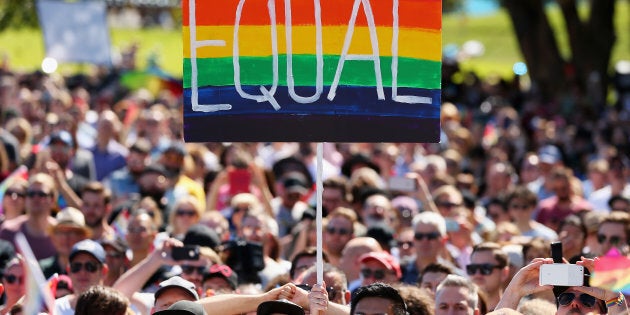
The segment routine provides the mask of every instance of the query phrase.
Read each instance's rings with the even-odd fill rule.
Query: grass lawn
[[[464,69],[477,71],[482,75],[497,74],[508,77],[512,75],[512,66],[515,62],[523,61],[517,43],[513,34],[511,22],[507,13],[502,11],[496,14],[484,17],[467,17],[455,14],[443,16],[443,45],[454,44],[460,47],[468,40],[477,40],[484,44],[485,52],[482,56],[468,59],[461,64]],[[155,53],[158,57],[158,61],[164,70],[176,76],[182,76],[182,39],[180,30],[168,31],[157,29],[134,30],[112,29],[110,32],[114,50],[119,52],[134,43],[140,43],[137,61],[140,68],[144,66],[149,56]],[[0,55],[8,55],[11,68],[29,71],[39,68],[44,55],[43,41],[40,30],[21,29],[7,31],[0,33]],[[627,1],[619,1],[615,18],[618,40],[614,48],[612,62],[623,59],[630,60],[630,6]],[[563,22],[559,10],[551,8],[548,12],[555,30],[563,30]],[[569,54],[566,35],[564,32],[555,32],[562,51],[565,55]],[[63,65],[60,71],[69,73],[85,69],[80,65]]]

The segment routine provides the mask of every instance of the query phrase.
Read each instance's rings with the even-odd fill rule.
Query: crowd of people
[[[630,256],[630,130],[626,106],[611,106],[596,112],[575,95],[560,102],[544,102],[518,85],[499,80],[484,80],[444,63],[440,143],[324,143],[322,166],[323,254],[323,284],[316,283],[316,143],[184,143],[183,137],[182,97],[174,91],[126,90],[119,82],[121,70],[97,69],[92,73],[65,77],[58,74],[18,73],[6,68],[0,72],[0,176],[4,189],[1,202],[0,251],[1,284],[4,292],[0,314],[20,314],[24,306],[26,271],[24,257],[15,250],[15,235],[24,234],[52,288],[55,314],[246,314],[302,314],[306,311],[333,314],[597,314],[628,314],[624,295],[587,285],[565,288],[537,285],[540,266],[551,262],[551,242],[562,242],[562,255],[568,263],[582,265],[589,274],[598,258],[610,253]]]

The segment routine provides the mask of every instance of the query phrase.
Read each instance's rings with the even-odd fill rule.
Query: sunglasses
[[[3,276],[5,280],[8,284],[16,284],[14,283],[22,284],[23,282],[23,277],[14,275],[10,274],[12,275],[5,275]]]
[[[88,272],[91,273],[95,273],[98,269],[99,265],[93,262],[87,262],[83,263],[77,262],[75,262],[70,264],[70,271],[73,273],[77,273],[84,269]]]
[[[4,195],[9,197],[13,200],[15,200],[18,198],[24,198],[26,194],[25,193],[13,190],[7,190]]]
[[[416,232],[414,235],[414,239],[420,241],[424,239],[425,238],[428,240],[435,240],[439,238],[440,237],[440,233],[438,232],[434,232],[426,233]]]
[[[206,267],[204,266],[197,266],[181,265],[182,272],[187,275],[189,275],[196,271],[198,274],[202,274],[206,271]]]
[[[326,232],[330,234],[338,234],[344,236],[352,234],[350,233],[352,232],[348,229],[344,228],[337,228],[330,226],[328,227],[326,227]]]
[[[610,243],[610,244],[615,245],[619,244],[619,243],[621,239],[619,236],[613,236],[607,237],[607,236],[603,234],[599,234],[598,233],[597,238],[599,244],[603,244],[606,243],[607,239]]]
[[[326,287],[326,290],[328,294],[328,299],[330,300],[334,300],[336,292],[336,291],[331,285],[330,287]],[[312,285],[304,284],[298,284],[297,287],[304,290],[308,292],[310,292],[312,288]]]
[[[374,270],[365,268],[360,271],[363,278],[373,278],[377,280],[381,280],[385,278],[387,272],[386,270],[378,269]]]
[[[197,213],[195,210],[191,210],[177,209],[175,213],[177,217],[178,216],[185,216],[192,217],[198,214]]]
[[[30,190],[26,192],[26,196],[31,198],[36,197],[46,197],[50,196],[50,193],[47,193],[43,191],[38,191]]]
[[[466,266],[466,270],[467,274],[471,276],[476,274],[479,270],[480,271],[482,275],[490,275],[493,271],[493,269],[499,269],[503,268],[502,266],[490,264],[470,264]]]
[[[561,294],[560,294],[557,299],[558,303],[563,306],[566,306],[570,304],[576,297],[576,293],[566,292]],[[592,296],[585,293],[581,293],[578,298],[582,305],[583,305],[588,308],[589,308],[593,307],[596,303],[596,298]]]

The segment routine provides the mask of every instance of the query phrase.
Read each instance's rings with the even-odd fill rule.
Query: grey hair
[[[415,229],[418,224],[424,224],[433,225],[438,231],[442,236],[446,236],[446,225],[445,220],[443,216],[437,213],[433,212],[425,211],[415,215],[412,221],[412,225]]]
[[[442,290],[446,287],[462,287],[468,289],[468,296],[467,303],[472,309],[476,309],[478,306],[478,290],[475,284],[469,279],[462,276],[453,274],[449,274],[438,286],[435,294],[436,298],[440,295]]]

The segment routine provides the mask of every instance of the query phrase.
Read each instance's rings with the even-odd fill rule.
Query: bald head
[[[383,249],[375,239],[370,237],[358,237],[353,239],[352,239],[347,243],[342,252],[342,255],[339,266],[341,270],[345,273],[349,283],[359,278],[359,272],[357,267],[358,259],[360,256],[366,253],[383,251]]]

